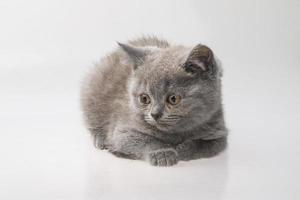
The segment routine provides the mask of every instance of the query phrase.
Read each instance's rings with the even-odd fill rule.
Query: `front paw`
[[[95,134],[94,137],[94,146],[97,148],[102,150],[107,149],[107,148],[104,143],[104,139],[105,140],[103,135],[98,133],[99,134]]]
[[[189,140],[186,141],[176,146],[176,151],[178,152],[178,156],[179,160],[186,160],[184,161],[190,160],[195,150],[195,145],[193,141]]]
[[[148,157],[150,164],[156,166],[171,166],[176,164],[177,162],[177,153],[175,149],[171,148],[167,148],[165,149],[161,149],[154,151],[149,152]]]

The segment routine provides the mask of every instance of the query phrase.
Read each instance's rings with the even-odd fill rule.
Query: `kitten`
[[[227,131],[224,122],[221,98],[221,70],[215,59],[213,52],[206,46],[199,44],[193,48],[182,46],[170,45],[167,41],[152,37],[143,37],[125,44],[119,43],[119,49],[104,58],[89,75],[84,83],[81,91],[82,105],[87,126],[94,137],[95,146],[101,149],[106,149],[117,156],[133,159],[140,159],[148,161],[151,165],[160,166],[170,166],[175,164],[180,160],[189,160],[214,156],[226,148],[227,140]]]

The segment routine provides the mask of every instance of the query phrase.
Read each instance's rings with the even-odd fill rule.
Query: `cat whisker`
[[[177,120],[181,118],[178,117],[174,117],[170,118],[168,117],[163,118],[165,119],[172,120]]]
[[[179,120],[168,121],[170,120],[162,120],[157,123],[172,124],[173,124],[177,122]]]
[[[175,120],[179,120],[181,118],[165,118],[165,120],[172,120],[170,121]]]
[[[159,125],[166,126],[172,126],[172,124],[162,123],[158,123]]]
[[[180,119],[178,118],[174,119],[176,118],[172,119],[164,118],[165,119],[161,119],[161,121],[178,121]]]
[[[182,117],[182,115],[168,115],[168,117]]]

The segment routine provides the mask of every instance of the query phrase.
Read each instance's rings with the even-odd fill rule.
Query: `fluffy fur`
[[[207,47],[200,44],[192,48],[183,46],[170,45],[167,41],[152,37],[145,37],[130,41],[126,44],[119,44],[119,48],[101,61],[87,77],[81,90],[82,106],[87,126],[94,137],[95,146],[101,149],[107,149],[116,156],[134,159],[143,159],[156,166],[170,166],[175,164],[180,160],[187,160],[210,157],[215,155],[225,149],[227,142],[227,131],[224,122],[221,98],[221,70],[212,51]],[[174,106],[168,102],[172,95],[176,95],[177,102]],[[146,95],[148,99],[147,105],[141,102],[142,95]]]

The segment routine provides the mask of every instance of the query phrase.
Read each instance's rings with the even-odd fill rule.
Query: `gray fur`
[[[207,46],[199,45],[193,48],[182,46],[171,45],[167,42],[154,37],[144,37],[125,44],[119,43],[119,48],[101,61],[87,77],[81,90],[82,104],[86,123],[95,140],[95,146],[101,149],[107,149],[116,156],[134,159],[140,159],[148,161],[151,165],[170,166],[175,164],[180,160],[187,160],[211,157],[223,151],[226,147],[227,130],[224,121],[221,98],[221,70],[211,50]],[[177,105],[172,105],[165,100],[174,94],[182,97]],[[140,94],[146,94],[151,98],[151,103],[147,105],[142,104],[138,99]],[[159,118],[155,120],[153,113],[160,113]]]

